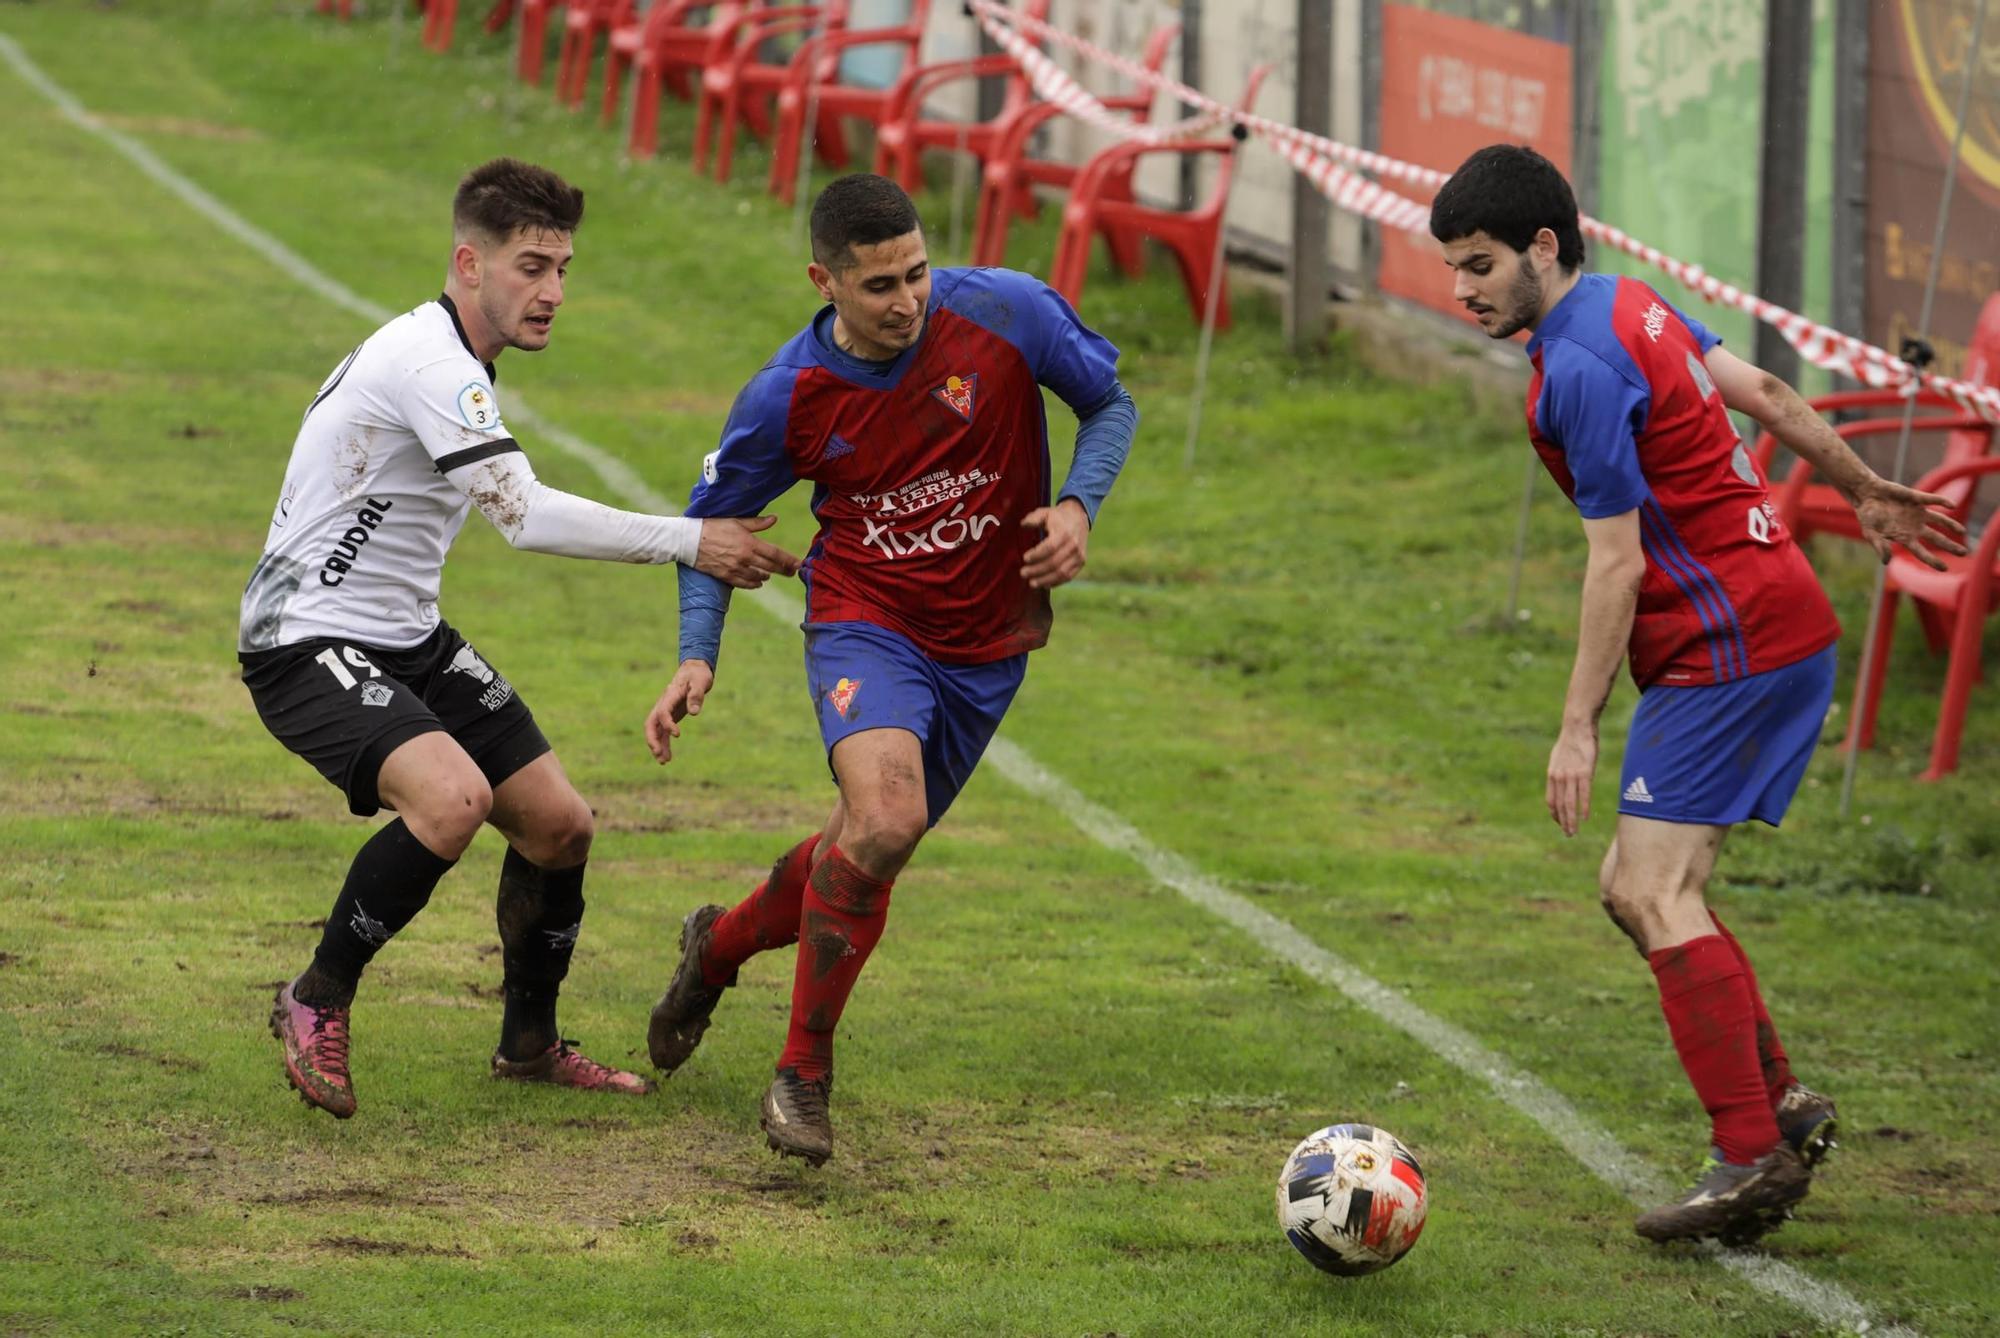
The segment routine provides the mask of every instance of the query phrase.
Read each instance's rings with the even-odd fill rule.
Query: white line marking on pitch
[[[1241,930],[1275,956],[1346,995],[1351,1001],[1489,1086],[1498,1097],[1546,1130],[1590,1172],[1643,1208],[1669,1196],[1677,1187],[1581,1114],[1560,1093],[1470,1035],[1311,941],[1293,926],[1223,887],[1184,858],[1154,843],[1123,818],[1093,802],[1005,737],[994,739],[986,757],[1002,777],[1052,805],[1092,841],[1133,858],[1157,882]],[[303,285],[378,326],[395,314],[344,286],[162,161],[144,145],[105,124],[40,70],[12,39],[0,33],[0,52],[19,75],[84,130],[107,142],[150,177]],[[1915,1338],[1908,1328],[1875,1330],[1865,1308],[1842,1288],[1766,1255],[1714,1249],[1717,1260],[1751,1285],[1800,1309],[1822,1325]],[[508,415],[587,465],[630,504],[663,514],[678,510],[619,458],[544,419],[511,393]],[[799,602],[767,586],[750,595],[767,612],[794,626],[804,613]]]

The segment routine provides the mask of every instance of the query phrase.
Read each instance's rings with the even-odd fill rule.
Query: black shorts
[[[529,710],[510,685],[449,624],[442,624],[414,648],[392,649],[336,640],[313,640],[240,655],[244,680],[261,719],[271,734],[346,794],[352,813],[369,817],[380,810],[377,781],[382,763],[397,746],[418,735],[442,729],[460,744],[494,787],[551,749]]]

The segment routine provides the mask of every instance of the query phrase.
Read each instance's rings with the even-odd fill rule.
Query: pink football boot
[[[300,1003],[293,997],[293,984],[286,984],[278,990],[270,1020],[271,1033],[283,1044],[285,1069],[291,1085],[309,1105],[319,1106],[337,1118],[346,1119],[355,1114],[356,1104],[349,1068],[349,1008],[322,1008]]]

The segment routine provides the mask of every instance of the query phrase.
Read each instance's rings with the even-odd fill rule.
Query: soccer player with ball
[[[1727,410],[1749,414],[1806,461],[1853,505],[1864,537],[1886,561],[1893,543],[1942,568],[1933,548],[1963,554],[1962,527],[1932,509],[1948,502],[1878,478],[1787,384],[1721,348],[1719,339],[1638,280],[1582,272],[1583,244],[1572,189],[1553,165],[1529,148],[1496,144],[1472,155],[1437,193],[1430,225],[1455,276],[1454,293],[1494,340],[1528,330],[1530,443],[1580,513],[1589,549],[1575,662],[1547,772],[1546,805],[1567,837],[1587,821],[1598,752],[1598,720],[1624,658],[1641,693],[1625,750],[1617,831],[1599,872],[1603,906],[1652,966],[1673,1045],[1712,1123],[1711,1167],[1686,1194],[1639,1217],[1635,1229],[1656,1242],[1704,1237],[1746,1243],[1775,1226],[1808,1191],[1811,1169],[1833,1144],[1835,1103],[1796,1082],[1746,953],[1705,903],[1705,887],[1729,827],[1753,818],[1777,826],[1802,778],[1831,700],[1838,625],[1812,570],[1770,504],[1766,482],[1740,441]]]
[[[768,878],[734,909],[704,905],[685,917],[678,968],[652,1016],[648,1040],[653,1063],[670,1073],[693,1053],[724,990],[754,953],[796,947],[790,1028],[761,1115],[771,1147],[819,1166],[832,1152],[833,1033],[858,975],[884,930],[893,882],[971,775],[1051,626],[1050,592],[1082,569],[1091,526],[1130,449],[1138,414],[1116,374],[1117,351],[1041,281],[1004,269],[931,269],[917,212],[900,187],[878,175],[854,174],[829,184],[812,209],[810,280],[827,305],[747,383],[687,508],[693,517],[761,509],[801,479],[811,480],[819,530],[805,561],[805,673],[839,795],[824,828],[777,859]],[[712,688],[728,589],[705,574],[681,572],[681,665],[645,724],[649,744],[660,762]],[[1053,491],[1041,387],[1052,389],[1079,417],[1074,462]]]
[[[541,484],[501,417],[493,361],[505,348],[545,349],[560,305],[584,195],[547,169],[499,158],[465,176],[454,197],[452,247],[444,293],[379,328],[332,371],[305,411],[261,557],[243,593],[238,653],[253,702],[270,733],[343,791],[354,814],[397,813],[362,845],[332,906],[311,965],[278,992],[271,1021],[289,1080],[307,1102],[347,1119],[357,1106],[349,1065],[351,1005],[361,973],[379,949],[423,908],[437,884],[487,822],[507,837],[496,906],[503,956],[504,1013],[491,1071],[503,1078],[633,1094],[651,1090],[646,1080],[590,1060],[558,1035],[555,1003],[578,936],[593,819],[513,685],[440,616],[437,602],[444,557],[474,504],[516,549],[608,561],[688,564],[715,580],[753,588],[798,560],[754,537],[772,522],[662,517],[615,510]]]

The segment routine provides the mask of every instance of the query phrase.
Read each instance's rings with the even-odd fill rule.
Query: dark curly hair
[[[585,194],[548,169],[504,156],[488,162],[468,173],[458,185],[453,204],[453,223],[455,232],[475,231],[492,240],[506,240],[522,229],[574,233],[582,220]]]

